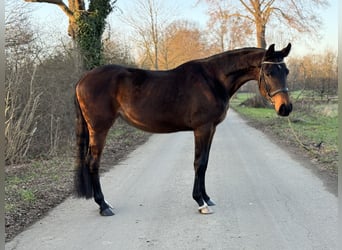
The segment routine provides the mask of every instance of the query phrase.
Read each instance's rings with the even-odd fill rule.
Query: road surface
[[[153,135],[148,142],[136,150],[124,161],[101,177],[105,197],[114,207],[116,215],[112,217],[101,217],[93,200],[86,200],[70,198],[54,209],[44,218],[6,244],[6,249],[50,250],[125,249],[202,249],[288,249],[292,250],[319,249],[337,249],[337,197],[325,189],[323,182],[309,170],[296,161],[259,131],[248,126],[237,114],[230,110],[227,119],[218,128],[213,142],[207,174],[207,192],[217,204],[212,215],[202,215],[197,212],[197,205],[191,198],[193,182],[193,133],[182,133]]]

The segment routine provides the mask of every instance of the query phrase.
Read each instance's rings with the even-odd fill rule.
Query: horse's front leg
[[[203,214],[208,214],[212,213],[208,206],[213,206],[215,204],[206,193],[205,184],[205,175],[209,158],[209,154],[212,141],[215,131],[215,126],[211,124],[203,126],[198,128],[194,131],[195,141],[195,158],[194,162],[195,176],[193,191],[193,196],[194,200],[198,203],[199,207],[199,212]]]

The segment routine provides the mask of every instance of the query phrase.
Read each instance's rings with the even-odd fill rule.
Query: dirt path
[[[193,181],[193,138],[191,133],[181,133],[162,135],[153,135],[148,142],[133,152],[130,156],[102,177],[103,189],[107,200],[114,205],[115,217],[100,217],[94,201],[69,198],[50,212],[48,216],[41,220],[6,244],[6,249],[179,249],[337,249],[337,197],[326,189],[322,181],[308,169],[293,159],[279,147],[271,142],[264,134],[249,126],[233,112],[229,111],[226,121],[218,127],[212,148],[207,175],[207,189],[212,198],[218,204],[214,208],[215,213],[207,216],[200,215],[197,211],[197,207],[191,196]]]

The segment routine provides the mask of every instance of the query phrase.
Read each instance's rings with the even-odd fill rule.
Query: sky
[[[320,32],[322,36],[322,40],[314,39],[308,37],[304,40],[288,41],[292,43],[292,54],[299,55],[311,53],[319,53],[324,52],[327,48],[337,52],[338,44],[338,0],[330,0],[330,5],[328,8],[320,10],[320,14],[323,22],[322,28]],[[48,39],[58,40],[61,36],[65,36],[68,23],[65,14],[55,5],[43,3],[29,3],[31,9],[32,7],[33,25],[43,30],[42,33],[48,34]],[[202,4],[195,6],[196,0],[191,0],[187,1],[181,0],[172,0],[177,6],[175,17],[177,19],[186,19],[198,23],[200,27],[205,28],[208,18],[206,15],[206,6]],[[119,12],[113,12],[108,19],[111,28],[120,32],[125,36],[126,30],[125,24],[122,24],[118,19]],[[125,9],[125,4],[128,2],[123,0],[118,0],[118,4],[120,8]],[[267,41],[271,44],[273,41]],[[282,46],[286,46],[287,43]]]

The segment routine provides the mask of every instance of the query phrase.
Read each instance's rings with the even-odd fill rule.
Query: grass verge
[[[321,168],[328,171],[332,175],[337,176],[338,140],[338,127],[337,104],[329,102],[314,102],[316,101],[305,102],[305,96],[299,99],[294,98],[294,109],[290,116],[286,118],[278,116],[273,109],[247,107],[239,105],[251,95],[242,93],[234,97],[231,102],[231,107],[248,120],[251,124],[260,129],[267,134],[275,136],[281,141],[286,144],[295,146],[303,150],[304,153],[308,155],[313,162],[319,163]]]

